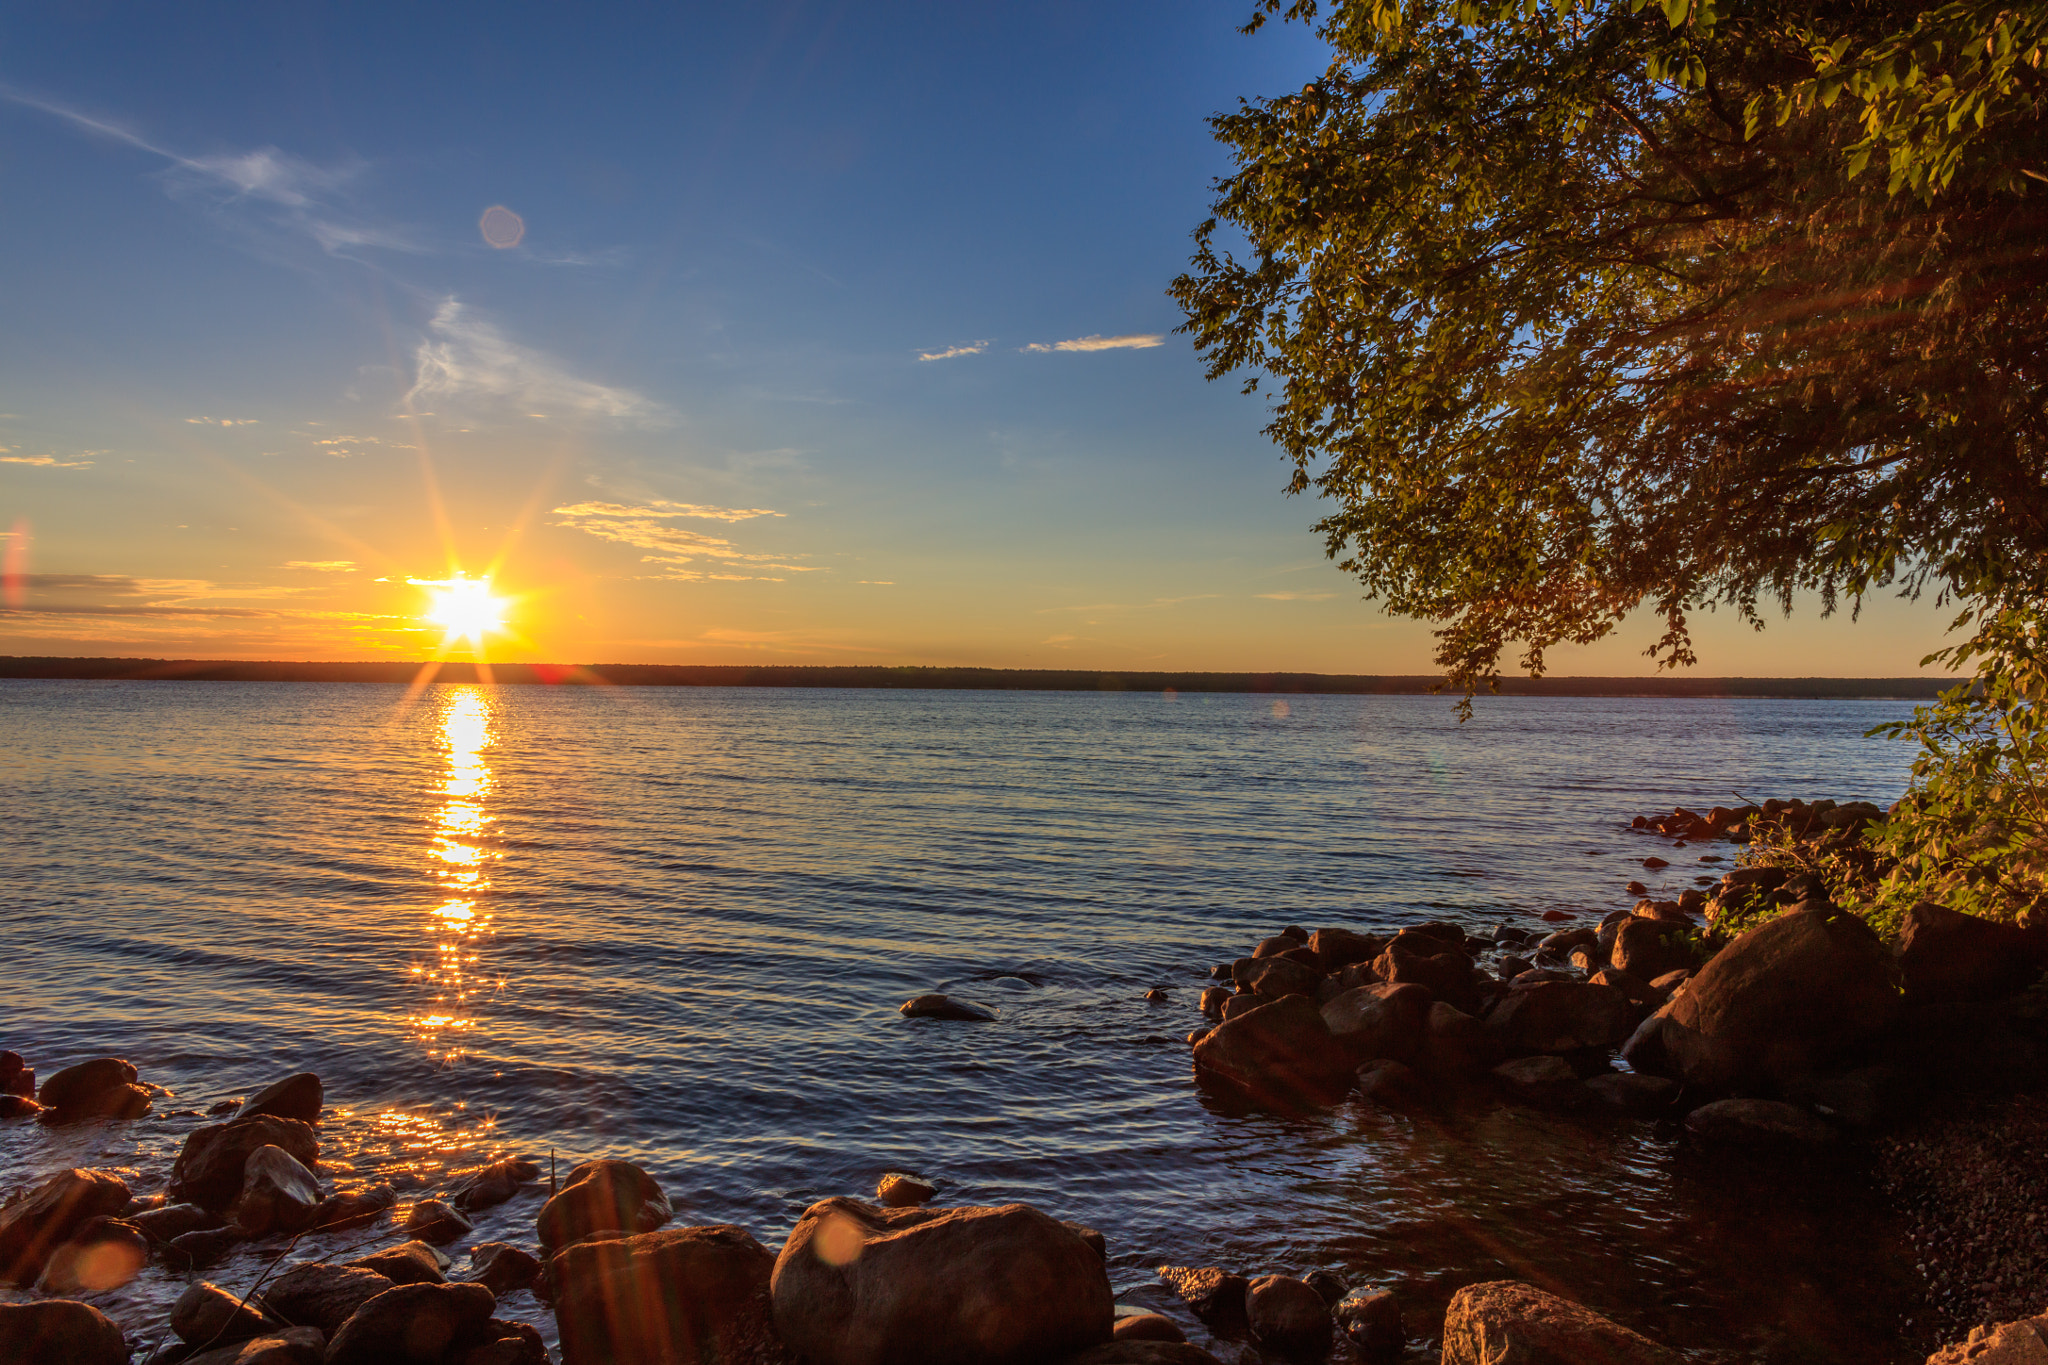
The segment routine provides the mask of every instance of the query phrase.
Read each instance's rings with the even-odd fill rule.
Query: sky
[[[1292,25],[1241,35],[1249,0],[924,4],[146,4],[86,2],[0,10],[0,531],[6,547],[0,654],[302,659],[426,658],[448,643],[426,612],[435,582],[486,574],[509,606],[491,658],[565,662],[814,663],[1430,673],[1430,626],[1383,615],[1322,553],[1314,498],[1285,496],[1289,467],[1265,438],[1263,401],[1206,381],[1167,293],[1226,161],[1203,120],[1247,97],[1296,88],[1326,61],[1313,36]],[[1899,676],[1940,645],[1948,612],[1886,598],[1827,621],[1809,606],[1758,634],[1723,614],[1699,620],[1700,674]],[[1642,674],[1659,624],[1644,619],[1597,646],[1554,652],[1552,673]]]

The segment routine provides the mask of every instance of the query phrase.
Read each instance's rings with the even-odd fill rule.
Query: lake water
[[[1194,1089],[1185,1039],[1208,968],[1284,925],[1392,926],[1434,918],[1524,923],[1549,908],[1596,916],[1627,904],[1633,876],[1668,895],[1722,869],[1628,826],[1635,813],[1778,796],[1893,799],[1904,784],[1909,746],[1861,737],[1908,703],[1487,698],[1461,727],[1447,698],[469,687],[0,681],[8,1002],[0,1037],[47,1074],[92,1055],[125,1055],[168,1093],[136,1124],[0,1130],[0,1188],[85,1163],[129,1168],[135,1189],[158,1188],[197,1111],[299,1069],[319,1072],[339,1113],[322,1127],[323,1156],[346,1180],[417,1179],[500,1152],[632,1158],[655,1172],[685,1222],[737,1221],[777,1248],[803,1206],[902,1168],[933,1178],[944,1202],[1029,1202],[1104,1231],[1119,1297],[1185,1316],[1152,1276],[1162,1262],[1299,1273],[1320,1265],[1398,1290],[1425,1336],[1458,1285],[1511,1275],[1547,1284],[1708,1360],[1918,1360],[1895,1344],[1913,1301],[1849,1170],[1727,1169],[1650,1123],[1590,1124],[1487,1102],[1403,1115],[1352,1103],[1306,1119],[1232,1114]],[[146,1340],[179,1282],[154,1269],[100,1304]],[[990,1026],[903,1020],[898,1004],[935,989],[1000,1007]],[[475,1237],[533,1243],[530,1195],[484,1215]],[[239,1252],[210,1277],[245,1288],[275,1248]],[[362,1240],[352,1233],[298,1251],[323,1258]],[[523,1293],[503,1310],[553,1329]]]

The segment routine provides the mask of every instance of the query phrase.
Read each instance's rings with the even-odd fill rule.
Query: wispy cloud
[[[1260,599],[1283,601],[1319,601],[1332,599],[1338,594],[1323,592],[1282,591],[1278,592],[1255,594]]]
[[[1217,599],[1224,594],[1207,593],[1175,597],[1164,597],[1138,603],[1098,603],[1036,609],[1036,614],[1083,613],[1163,609],[1188,602]]]
[[[0,454],[0,463],[53,468],[84,468],[92,466],[94,462],[90,459],[76,458],[62,458],[47,454],[29,456],[9,454]],[[87,452],[93,454],[104,452]]]
[[[954,358],[962,356],[983,354],[991,343],[988,339],[975,342],[951,346],[941,350],[917,352],[918,360],[927,362]]]
[[[451,297],[439,305],[429,326],[432,337],[422,342],[415,354],[416,376],[407,401],[446,400],[452,403],[483,400],[521,413],[606,418],[646,426],[665,426],[674,416],[666,407],[631,390],[597,384],[571,375],[549,356],[511,341],[500,329]]]
[[[360,448],[367,446],[377,446],[390,449],[413,450],[418,448],[410,444],[387,440],[374,436],[321,436],[305,432],[294,432],[293,435],[304,438],[320,453],[339,458],[347,458],[360,452]]]
[[[295,560],[286,562],[283,566],[288,569],[333,573],[354,571],[358,567],[354,561],[342,560],[314,561]]]
[[[1119,349],[1145,349],[1162,345],[1165,339],[1163,334],[1131,334],[1107,337],[1094,335],[1051,343],[1032,343],[1020,348],[1024,352],[1046,353],[1059,352],[1091,352]]]
[[[202,416],[198,417],[189,417],[183,420],[188,424],[193,424],[228,428],[241,426],[258,424],[259,419],[236,418],[216,419],[211,417]]]
[[[783,514],[763,509],[727,509],[657,501],[644,506],[604,503],[580,503],[555,509],[554,515],[565,518],[554,525],[583,532],[597,538],[646,551],[641,562],[663,566],[658,577],[680,581],[766,579],[779,582],[781,574],[822,571],[820,567],[788,562],[794,557],[756,553],[742,549],[732,541],[670,524],[675,517],[708,517],[728,521]]]
[[[282,595],[278,589],[224,590],[206,580],[140,579],[124,575],[28,574],[19,580],[30,601],[0,608],[0,615],[105,616],[132,617],[264,617],[278,614],[271,610],[197,604],[206,599],[243,599]]]

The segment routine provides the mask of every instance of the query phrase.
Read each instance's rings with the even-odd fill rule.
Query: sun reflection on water
[[[413,968],[428,989],[421,1010],[409,1022],[432,1056],[446,1063],[460,1058],[459,1033],[474,1026],[472,1000],[484,987],[474,973],[479,958],[474,945],[489,928],[490,919],[484,894],[489,888],[488,866],[497,856],[487,840],[491,821],[484,804],[493,783],[486,755],[493,739],[491,698],[486,688],[454,687],[443,691],[436,735],[445,763],[428,864],[444,898],[433,909],[429,929],[435,936],[434,955]]]

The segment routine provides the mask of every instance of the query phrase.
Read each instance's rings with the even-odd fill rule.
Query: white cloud
[[[1094,335],[1051,343],[1031,343],[1020,349],[1025,352],[1045,353],[1058,352],[1091,352],[1116,349],[1142,349],[1161,346],[1165,339],[1163,334],[1131,334],[1109,337]]]
[[[351,572],[357,570],[355,561],[339,560],[327,561],[288,561],[282,566],[289,569],[323,572]]]
[[[10,455],[0,455],[0,463],[56,468],[81,468],[90,467],[94,462],[89,459],[66,459],[46,454],[32,456]],[[105,452],[86,452],[90,454],[97,454]]]
[[[646,506],[600,503],[575,504],[555,509],[555,515],[566,518],[553,524],[645,551],[641,562],[663,566],[658,577],[680,581],[765,579],[778,582],[782,573],[821,572],[820,567],[790,563],[791,557],[749,552],[726,539],[668,524],[674,517],[711,515],[724,521],[782,514],[762,509],[725,509],[656,501]]]
[[[526,416],[538,410],[632,422],[644,426],[665,425],[673,416],[666,407],[630,390],[602,385],[571,376],[549,357],[511,341],[495,325],[473,313],[453,297],[440,304],[429,326],[436,338],[423,341],[415,354],[416,378],[406,400],[417,405],[422,399],[483,400],[512,407]]]
[[[259,419],[217,419],[204,416],[199,417],[189,417],[183,420],[188,424],[195,424],[228,428],[246,425],[258,424]]]
[[[710,505],[688,504],[656,499],[639,506],[598,502],[579,503],[553,509],[555,514],[576,517],[617,517],[648,516],[664,518],[687,517],[734,522],[763,517],[784,517],[784,513],[770,509],[734,509]]]
[[[1315,601],[1328,600],[1336,596],[1336,593],[1320,592],[1283,591],[1254,595],[1261,599],[1283,601]]]
[[[987,339],[928,352],[922,351],[917,353],[920,361],[935,361],[970,355],[976,355],[985,352],[990,343]]]

